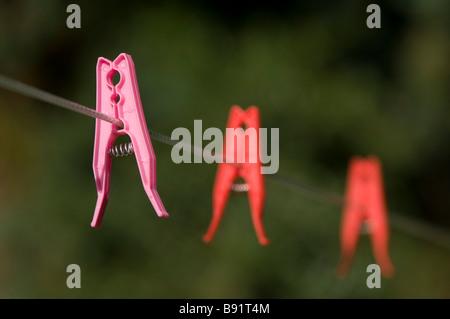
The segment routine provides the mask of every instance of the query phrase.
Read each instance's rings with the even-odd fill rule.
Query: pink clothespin
[[[156,189],[156,160],[147,127],[140,98],[134,64],[131,57],[123,52],[113,61],[100,57],[97,64],[97,97],[96,110],[123,121],[123,130],[118,126],[96,118],[95,142],[94,146],[93,167],[98,197],[91,226],[100,227],[109,197],[111,167],[113,154],[118,155],[114,150],[113,144],[118,136],[128,134],[132,141],[126,149],[127,154],[135,153],[136,158],[142,181],[145,190],[156,212],[159,217],[169,217]],[[121,76],[118,84],[114,85],[112,81],[113,77],[117,72]],[[121,144],[122,155],[124,155]]]

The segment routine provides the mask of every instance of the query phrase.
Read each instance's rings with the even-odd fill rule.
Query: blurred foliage
[[[91,107],[95,107],[95,67],[98,56],[114,59],[122,51],[133,56],[148,127],[169,136],[174,127],[193,129],[193,119],[203,119],[203,127],[224,127],[231,104],[260,107],[263,127],[280,127],[280,173],[332,191],[343,193],[348,159],[353,155],[376,154],[382,159],[388,205],[392,210],[446,227],[450,225],[449,205],[450,185],[450,89],[450,3],[445,0],[376,1],[382,8],[382,29],[369,29],[365,26],[367,1],[286,1],[281,4],[264,1],[245,6],[238,2],[191,1],[189,5],[176,1],[107,1],[107,5],[92,1],[76,1],[82,9],[82,29],[67,29],[67,1],[0,0],[0,73]],[[337,279],[333,273],[339,257],[340,208],[268,182],[264,220],[272,245],[260,248],[254,234],[246,196],[231,196],[214,241],[207,245],[200,241],[211,219],[211,190],[217,166],[205,164],[173,164],[169,146],[153,141],[158,161],[158,190],[171,218],[158,219],[143,190],[136,164],[132,158],[114,160],[109,203],[101,229],[92,229],[89,225],[97,197],[91,167],[94,132],[94,120],[0,89],[0,298],[450,298],[450,251],[392,229],[390,251],[398,273],[391,279],[382,281],[382,290],[366,288],[366,266],[374,262],[369,238],[362,235],[352,272],[346,279]],[[67,289],[65,268],[73,262],[82,267],[82,289]]]

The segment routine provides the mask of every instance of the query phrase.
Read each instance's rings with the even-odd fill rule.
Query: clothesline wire
[[[119,126],[123,126],[122,121],[110,116],[96,111],[92,109],[60,97],[28,85],[6,77],[0,74],[0,85],[4,88],[29,97],[35,98],[39,100],[83,114],[94,118],[98,118],[109,122],[115,125]]]
[[[440,226],[411,217],[405,214],[394,211],[389,211],[389,221],[392,226],[398,230],[411,236],[423,239],[445,248],[450,249],[450,234],[448,230]],[[292,190],[295,190],[303,194],[306,194],[340,207],[345,203],[344,199],[340,194],[333,192],[299,181],[299,180],[277,174],[266,175],[267,179],[271,180]]]
[[[98,112],[92,109],[74,102],[36,88],[4,76],[0,74],[0,87],[33,98],[94,118],[106,121],[123,128],[122,121],[103,113]],[[392,226],[399,230],[412,236],[421,238],[428,241],[450,249],[450,234],[446,229],[405,215],[394,212],[389,212],[390,222]],[[342,206],[344,202],[344,198],[339,194],[303,182],[277,173],[264,175],[266,178],[280,185],[288,188],[320,199],[338,206]],[[173,140],[168,136],[152,130],[148,130],[151,137],[155,140],[170,145],[174,145],[180,142],[177,140]],[[203,150],[191,145],[189,145],[194,152],[203,152]],[[214,157],[217,155],[210,154]]]

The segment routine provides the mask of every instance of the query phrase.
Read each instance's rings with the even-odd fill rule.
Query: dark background
[[[286,1],[282,2],[194,1],[4,1],[0,1],[0,73],[95,109],[95,69],[98,56],[113,60],[122,51],[133,56],[148,128],[169,135],[177,127],[193,128],[194,119],[203,119],[203,127],[225,127],[230,105],[259,106],[263,127],[280,129],[280,174],[341,194],[344,190],[348,160],[354,155],[375,154],[382,160],[388,208],[407,218],[449,229],[450,83],[450,3],[446,1]],[[211,191],[217,164],[174,164],[169,156],[172,147],[153,141],[158,163],[158,190],[171,218],[158,219],[144,192],[134,158],[113,161],[110,199],[101,229],[89,228],[96,200],[96,191],[91,167],[95,120],[0,89],[0,297],[13,298],[317,298],[450,298],[450,250],[413,233],[417,230],[392,226],[390,252],[397,271],[394,279],[383,279],[381,289],[367,289],[365,268],[374,261],[368,236],[362,236],[352,272],[346,279],[337,279],[333,273],[339,257],[340,207],[268,181],[264,219],[271,245],[263,248],[256,242],[246,196],[231,196],[214,241],[207,245],[201,241],[211,218]],[[73,262],[82,267],[82,289],[71,290],[66,287],[66,267]],[[373,2],[381,5],[382,29],[366,28],[366,6]],[[81,29],[66,28],[66,7],[73,2],[81,6]]]

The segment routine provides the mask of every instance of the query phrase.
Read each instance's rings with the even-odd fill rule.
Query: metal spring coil
[[[130,142],[128,143],[116,145],[112,147],[108,150],[108,154],[111,158],[114,157],[125,157],[134,154],[133,144]]]
[[[248,184],[232,184],[231,187],[231,191],[236,192],[248,192],[249,188]]]

